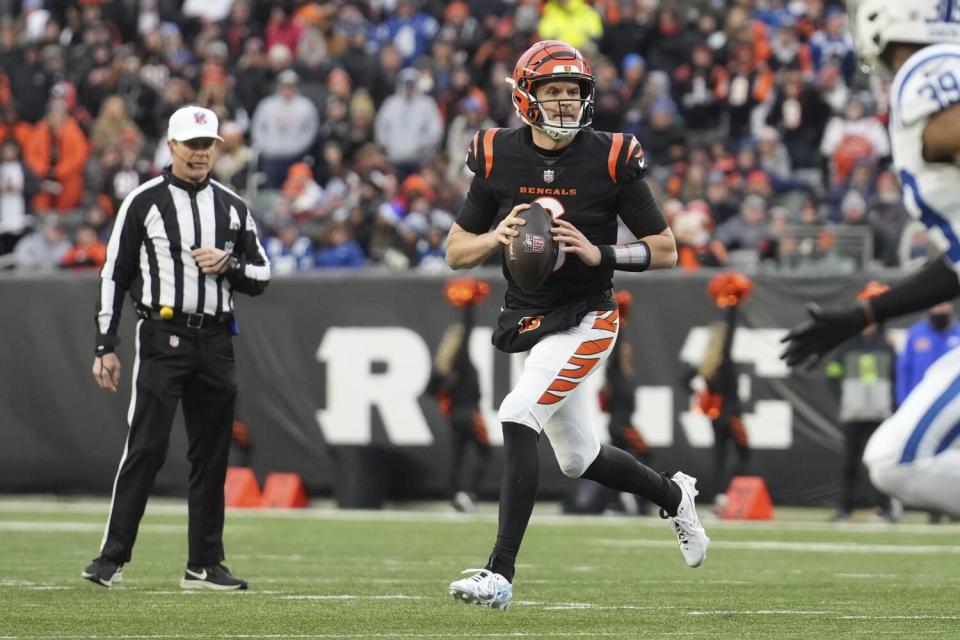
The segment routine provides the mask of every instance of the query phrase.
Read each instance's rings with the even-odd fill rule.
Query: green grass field
[[[550,504],[537,509],[521,554],[512,607],[507,614],[454,602],[445,587],[464,568],[482,566],[496,533],[495,514],[458,517],[437,512],[231,511],[227,521],[227,566],[252,584],[244,593],[183,592],[178,588],[185,560],[185,508],[181,503],[156,501],[145,517],[133,562],[125,568],[124,581],[108,591],[78,577],[99,546],[107,503],[0,500],[0,639],[45,638],[179,639],[184,638],[732,638],[858,638],[874,636],[960,638],[960,525],[827,525],[824,512],[779,513],[774,523],[705,523],[713,541],[704,567],[687,569],[665,523],[653,518],[574,518],[550,515]]]

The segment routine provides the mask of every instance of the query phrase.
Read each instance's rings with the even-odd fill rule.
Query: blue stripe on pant
[[[901,464],[912,462],[915,460],[920,443],[924,436],[940,413],[960,392],[960,378],[958,376],[932,404],[921,418],[907,442],[899,462]],[[953,439],[960,435],[960,425],[956,425],[948,434],[946,438],[937,448],[936,453],[939,453],[947,447]]]

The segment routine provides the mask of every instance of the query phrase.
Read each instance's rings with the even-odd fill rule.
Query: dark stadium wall
[[[260,299],[238,297],[240,333],[236,346],[240,390],[237,417],[248,425],[252,445],[246,457],[261,481],[271,470],[301,473],[311,496],[335,496],[343,506],[379,506],[384,500],[446,497],[449,457],[446,425],[433,398],[423,394],[434,353],[447,326],[457,321],[458,313],[443,301],[443,277],[351,273],[277,279]],[[0,294],[6,302],[0,321],[0,491],[10,493],[56,492],[109,495],[124,444],[132,358],[134,314],[125,307],[120,354],[124,370],[119,394],[100,391],[89,373],[93,350],[95,278],[66,276],[54,278],[8,277],[0,278]],[[837,493],[842,438],[834,419],[835,406],[820,371],[789,373],[778,360],[780,335],[802,318],[805,299],[828,305],[852,299],[868,276],[810,281],[777,277],[757,277],[752,300],[745,304],[732,355],[740,362],[748,433],[754,448],[753,472],[765,478],[776,504],[826,505]],[[618,275],[617,282],[634,295],[634,310],[621,336],[633,343],[638,381],[636,423],[651,446],[653,467],[663,470],[681,468],[709,483],[712,433],[704,417],[690,410],[691,395],[682,382],[684,369],[698,359],[710,323],[722,317],[705,293],[709,274],[653,273]],[[488,340],[504,292],[501,278],[491,271],[492,294],[478,311],[478,328],[471,345],[484,390],[484,410],[494,443],[500,442],[495,409],[508,390],[519,361],[494,351]],[[166,464],[158,476],[155,494],[184,495],[188,473],[182,422],[178,416]],[[561,497],[574,483],[562,476],[543,438],[541,496]],[[496,496],[500,470],[499,448],[482,490],[487,498]],[[605,432],[606,420],[596,407],[597,429]],[[593,389],[602,383],[601,376],[592,376]]]

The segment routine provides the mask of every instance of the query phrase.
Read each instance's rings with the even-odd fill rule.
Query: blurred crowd
[[[785,269],[834,259],[897,266],[926,256],[927,246],[901,205],[899,180],[891,170],[885,82],[858,70],[843,4],[809,0],[332,0],[0,0],[0,265],[30,269],[95,268],[102,263],[111,225],[124,196],[167,164],[166,121],[183,103],[198,103],[219,113],[224,141],[214,177],[246,197],[261,224],[266,248],[277,273],[380,265],[393,269],[445,270],[443,242],[472,178],[464,163],[466,145],[479,127],[518,126],[506,81],[519,54],[537,39],[563,39],[585,52],[596,79],[595,129],[636,134],[646,153],[649,180],[678,240],[682,268],[768,265]]]

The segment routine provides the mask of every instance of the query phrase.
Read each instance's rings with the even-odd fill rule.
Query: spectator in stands
[[[312,215],[315,208],[322,204],[325,198],[323,188],[314,181],[311,166],[303,162],[292,164],[281,189],[284,197],[290,202],[290,210],[296,217]]]
[[[487,129],[495,127],[496,123],[487,116],[485,104],[481,99],[475,96],[469,96],[463,101],[462,113],[454,118],[447,131],[447,138],[446,149],[448,158],[447,179],[453,180],[462,175],[466,169],[465,158],[467,148],[477,131],[481,129]]]
[[[245,143],[243,130],[236,122],[228,120],[222,123],[220,131],[223,141],[220,146],[220,151],[213,170],[214,177],[229,188],[238,192],[246,192],[253,174],[256,170],[256,160],[254,151]]]
[[[600,42],[600,51],[616,64],[625,70],[625,63],[628,56],[637,56],[643,60],[648,54],[648,49],[653,36],[655,23],[655,15],[650,9],[653,3],[633,0],[621,3],[620,10],[620,20],[605,27],[603,36]]]
[[[101,243],[108,244],[113,225],[113,220],[108,214],[104,206],[99,199],[87,206],[84,213],[83,224],[93,229]]]
[[[869,216],[877,232],[876,237],[878,244],[876,248],[876,255],[885,267],[895,267],[899,265],[898,254],[898,245],[903,233],[903,229],[910,219],[909,215],[903,203],[899,183],[894,173],[889,169],[877,173],[875,180],[875,189],[873,195],[868,195]]]
[[[756,153],[758,167],[774,180],[774,188],[779,191],[791,188],[798,188],[802,185],[792,178],[792,167],[790,157],[785,146],[780,141],[780,136],[776,129],[765,125],[759,131],[757,135],[758,144]]]
[[[64,229],[58,215],[51,213],[47,213],[40,223],[40,229],[29,233],[18,242],[14,250],[14,266],[20,271],[51,271],[57,268],[62,258],[71,248],[70,242],[66,239]]]
[[[707,177],[707,184],[705,194],[705,200],[711,212],[714,225],[719,225],[739,214],[739,205],[731,193],[724,175],[718,171],[711,171]]]
[[[738,43],[734,47],[726,66],[726,73],[729,78],[729,87],[723,100],[729,123],[729,139],[733,145],[740,145],[747,139],[753,127],[753,117],[758,105],[766,103],[774,88],[774,75],[765,62],[754,59],[752,47],[745,43]]]
[[[883,124],[876,118],[867,114],[866,103],[869,99],[867,94],[854,94],[847,102],[842,115],[831,118],[824,132],[819,151],[830,164],[830,178],[828,185],[845,181],[856,162],[861,159],[876,160],[888,157],[890,153],[889,137]]]
[[[296,55],[297,47],[304,28],[302,23],[294,18],[283,4],[276,4],[271,7],[269,19],[264,32],[265,44],[268,51],[276,44],[281,44],[287,47],[291,55]]]
[[[643,128],[638,139],[644,149],[649,162],[654,165],[667,166],[676,161],[683,159],[686,149],[686,133],[681,124],[676,106],[669,97],[663,97],[653,103],[647,126]]]
[[[715,62],[710,47],[705,44],[698,44],[693,50],[689,63],[684,64],[677,68],[673,75],[673,95],[683,117],[691,144],[709,144],[712,140],[721,136],[723,122],[720,116],[727,100],[729,89],[729,77],[726,70]]]
[[[363,267],[366,261],[362,250],[357,242],[352,237],[348,226],[343,223],[335,222],[330,227],[326,235],[326,240],[323,248],[316,252],[315,259],[316,266],[320,268],[358,268]]]
[[[426,13],[418,11],[415,3],[411,0],[398,0],[393,14],[382,24],[376,29],[374,38],[379,45],[393,44],[401,54],[404,66],[409,66],[420,56],[425,54],[429,51],[431,43],[438,33],[439,25],[433,17]]]
[[[258,38],[251,38],[242,42],[243,53],[239,56],[234,73],[234,92],[247,114],[254,114],[259,103],[267,94],[273,75],[269,67],[267,58],[264,53],[263,41]]]
[[[55,209],[61,213],[65,213],[79,206],[84,194],[84,170],[89,152],[89,145],[86,137],[79,125],[67,112],[66,102],[61,99],[52,99],[49,103],[46,117],[35,125],[26,143],[24,154],[24,160],[41,181],[39,193],[34,197],[33,207],[37,210]]]
[[[281,223],[276,235],[268,238],[264,244],[264,249],[270,262],[273,275],[287,275],[298,272],[312,270],[314,266],[314,247],[312,241],[304,235],[295,220],[290,219]]]
[[[400,73],[397,92],[386,100],[377,115],[375,126],[376,141],[385,149],[388,160],[394,167],[400,180],[416,171],[424,160],[429,158],[440,143],[443,136],[442,119],[436,103],[432,98],[421,93],[417,86],[418,74],[415,69],[407,68]]]
[[[37,190],[39,186],[35,175],[20,158],[20,150],[14,139],[6,139],[0,148],[0,255],[10,253],[27,229],[27,215],[30,210],[28,204],[30,198]]]
[[[852,86],[856,67],[856,58],[852,36],[849,31],[846,13],[838,6],[834,5],[827,9],[823,28],[814,33],[810,39],[810,46],[813,63],[817,72],[827,65],[835,65],[840,69],[847,86]]]
[[[543,14],[539,24],[538,32],[541,40],[561,40],[578,49],[594,46],[602,39],[604,26],[600,14],[584,0],[547,0],[543,8]]]
[[[739,215],[728,220],[718,227],[710,247],[722,265],[730,264],[732,258],[731,253],[735,251],[739,257],[736,261],[755,265],[758,261],[776,256],[776,248],[768,225],[766,203],[762,197],[751,195],[743,200]]]
[[[100,269],[105,263],[107,248],[106,244],[100,240],[95,229],[86,225],[81,225],[74,234],[74,244],[61,259],[58,266],[75,270]]]
[[[767,124],[777,129],[790,155],[794,169],[807,168],[819,168],[818,148],[822,132],[830,115],[830,110],[820,93],[808,84],[799,70],[787,70],[785,74],[784,85],[778,89],[766,119]]]
[[[46,72],[40,59],[40,47],[35,43],[27,43],[23,48],[20,56],[14,63],[5,69],[9,77],[11,93],[16,97],[16,105],[19,118],[30,123],[36,123],[42,119],[44,115],[47,97],[53,82]]]
[[[298,92],[299,78],[294,70],[286,69],[277,76],[277,91],[259,103],[254,114],[251,130],[253,147],[259,153],[260,167],[266,175],[265,187],[275,189],[280,187],[290,166],[303,158],[304,154],[312,147],[319,128],[319,115],[313,103]]]

